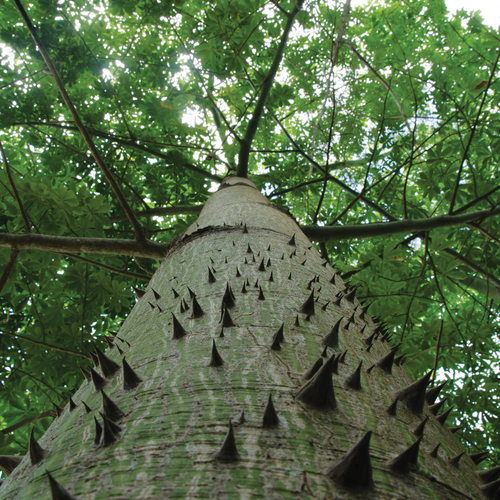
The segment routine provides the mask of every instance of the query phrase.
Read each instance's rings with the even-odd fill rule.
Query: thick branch
[[[3,330],[0,330],[0,333],[7,336],[24,340],[32,343],[33,344],[42,346],[48,349],[54,350],[77,356],[82,357],[86,359],[91,359],[90,356],[80,352],[49,344],[26,337],[25,336]]]
[[[409,233],[427,231],[442,227],[464,224],[473,221],[500,214],[500,208],[493,210],[485,210],[452,216],[448,215],[439,216],[425,219],[407,220],[367,224],[328,227],[310,226],[301,226],[302,230],[308,237],[318,242],[330,241],[343,239],[375,237],[400,233]]]
[[[199,214],[201,211],[204,205],[176,205],[178,206],[163,207],[151,209],[140,211],[135,212],[136,217],[140,217],[163,216],[167,215],[190,214]],[[113,222],[117,221],[122,220],[127,217],[123,214],[119,214],[109,218]]]
[[[28,28],[33,39],[50,71],[66,105],[71,113],[73,119],[95,160],[100,169],[114,193],[127,216],[133,228],[137,240],[143,242],[147,240],[137,219],[115,180],[112,174],[107,167],[84,124],[81,119],[48,53],[40,39],[35,28],[20,1],[21,0],[15,0],[16,5],[22,16]]]
[[[148,240],[141,242],[134,240],[97,238],[79,238],[63,237],[35,234],[25,234],[21,235],[0,233],[0,246],[11,248],[39,250],[57,253],[88,253],[137,256],[159,260],[163,260],[168,247],[168,245],[153,242]]]
[[[282,60],[289,35],[296,17],[300,11],[304,0],[298,0],[292,11],[288,16],[287,22],[271,67],[269,72],[262,85],[260,94],[251,119],[250,120],[244,137],[240,145],[239,160],[236,175],[240,177],[247,177],[249,157],[251,146],[257,130],[260,118],[264,110],[267,99],[274,82],[274,80]]]

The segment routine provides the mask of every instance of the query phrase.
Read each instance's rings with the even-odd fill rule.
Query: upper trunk
[[[106,435],[95,445],[95,415],[102,426],[103,399],[91,383],[84,384],[73,397],[78,406],[73,412],[68,406],[40,440],[45,457],[33,466],[27,456],[0,490],[1,499],[47,499],[49,486],[45,470],[78,499],[251,498],[313,498],[458,499],[482,497],[473,461],[463,456],[457,467],[447,461],[462,451],[453,434],[431,414],[426,403],[421,412],[418,401],[401,394],[394,416],[386,411],[399,391],[413,382],[404,368],[387,364],[367,370],[391,350],[379,337],[370,348],[365,341],[377,328],[363,310],[288,214],[270,205],[249,180],[230,176],[206,204],[197,222],[178,239],[122,327],[116,341],[142,382],[130,391],[123,388],[123,372],[108,376],[104,391],[125,414],[112,416],[122,429]],[[408,471],[389,462],[418,440],[412,432],[428,416],[417,461]],[[244,409],[244,421],[236,419],[233,433],[239,460],[228,436],[223,453],[217,454],[228,431],[228,422]],[[304,374],[321,357],[324,367],[304,390]],[[362,442],[342,468],[330,468],[365,436]],[[346,352],[333,375],[333,393],[330,386],[333,361],[326,362],[332,355]],[[347,381],[362,361],[359,389],[356,380]],[[337,343],[335,329],[327,342],[324,338],[341,319]],[[234,326],[222,327],[221,318],[229,322],[223,301]],[[114,360],[121,358],[116,348],[107,353]],[[437,459],[428,453],[440,442]],[[270,394],[277,416],[267,407]],[[213,355],[213,338],[222,361]],[[204,315],[200,315],[192,313],[198,303]],[[371,431],[368,463],[365,454]],[[415,462],[416,454],[409,453],[410,462]],[[83,400],[93,411],[86,413]],[[278,332],[283,322],[283,339]]]

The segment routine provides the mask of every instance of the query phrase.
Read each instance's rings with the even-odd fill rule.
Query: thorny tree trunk
[[[46,470],[76,499],[255,498],[295,498],[462,499],[483,497],[472,459],[465,455],[455,465],[448,460],[463,451],[450,430],[435,419],[426,402],[421,412],[418,407],[424,384],[412,399],[400,394],[395,415],[387,412],[397,392],[413,382],[405,369],[387,362],[366,371],[391,351],[381,332],[370,347],[363,341],[379,330],[339,278],[318,254],[290,216],[270,205],[249,180],[230,176],[209,200],[197,221],[174,245],[114,340],[142,382],[131,390],[123,388],[124,369],[106,377],[104,391],[124,414],[105,409],[122,430],[114,429],[101,417],[103,398],[92,383],[85,383],[72,398],[77,406],[56,419],[38,444],[45,450],[40,461],[32,466],[28,454],[0,490],[1,499],[46,499],[51,496]],[[398,461],[390,463],[419,439],[412,431],[428,416],[418,451],[415,446]],[[324,366],[300,394],[306,371],[320,358]],[[347,382],[362,360],[360,388],[350,387]],[[232,418],[237,455],[228,436],[222,453],[218,454]],[[221,312],[227,283],[234,293],[225,295],[225,321],[235,323],[222,329]],[[360,445],[338,469],[331,468],[365,436]],[[338,345],[333,330],[324,353],[324,339],[340,319]],[[99,443],[95,445],[96,419],[104,430]],[[116,347],[106,353],[121,366],[120,355]],[[223,365],[211,356],[214,338]],[[335,371],[332,358],[348,350]],[[264,413],[270,396],[277,414]],[[306,300],[314,290],[314,315]],[[173,313],[186,332],[175,328]],[[204,314],[194,319],[197,302]],[[440,443],[436,457],[429,454]],[[283,340],[277,333],[283,322]],[[329,386],[332,379],[335,400]],[[244,419],[236,417],[244,409]]]

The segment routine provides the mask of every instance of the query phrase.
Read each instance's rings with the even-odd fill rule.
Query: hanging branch
[[[320,124],[320,122],[325,112],[326,106],[330,91],[333,75],[333,70],[337,63],[339,51],[342,44],[342,40],[350,11],[350,0],[347,0],[344,5],[336,40],[334,45],[332,61],[326,87],[324,100],[314,127],[311,142],[311,155],[314,156],[316,134]],[[308,176],[311,176],[313,167],[311,164]]]
[[[236,175],[240,177],[247,177],[249,158],[251,146],[257,130],[260,118],[264,110],[266,102],[285,51],[286,44],[294,22],[305,0],[298,0],[292,11],[288,16],[287,22],[278,47],[270,70],[262,85],[260,94],[251,119],[249,121],[245,135],[240,145],[239,160]]]
[[[426,248],[427,257],[433,270],[434,274],[434,279],[438,292],[441,297],[443,305],[449,317],[453,323],[463,343],[464,348],[467,349],[467,353],[471,361],[471,355],[470,350],[466,348],[467,344],[466,340],[463,335],[456,321],[454,316],[449,309],[448,304],[442,290],[437,277],[438,276],[438,272],[433,261],[432,257]]]
[[[16,187],[10,170],[10,166],[8,162],[7,157],[4,150],[2,141],[0,139],[0,148],[7,176],[10,184],[13,191],[14,197],[18,205],[22,215],[27,233],[31,233],[31,224],[28,216],[24,208],[23,204]]]
[[[402,331],[401,330],[400,341],[402,342],[404,338],[407,325],[410,319],[410,314],[412,305],[417,295],[417,291],[420,285],[420,283],[425,274],[427,264],[427,260],[423,258],[423,263],[421,271],[417,279],[417,282],[414,289],[409,303],[406,309],[405,318]],[[429,233],[425,233],[425,249],[424,254],[428,251],[429,237]],[[369,261],[370,263],[373,261]]]
[[[134,230],[137,241],[142,242],[146,242],[147,240],[141,227],[131,208],[122,193],[112,174],[104,162],[91,137],[80,117],[48,53],[40,39],[35,28],[20,1],[21,0],[15,0],[16,5],[26,24],[34,41],[51,73],[64,101],[68,108],[73,119],[96,162],[114,193],[127,216]]]
[[[163,216],[167,215],[190,214],[199,214],[205,205],[202,204],[200,205],[181,205],[166,207],[162,207],[156,208],[140,211],[136,211],[135,214],[138,218],[142,217]],[[111,222],[116,222],[127,217],[123,214],[118,214],[109,218]]]
[[[0,293],[5,285],[12,270],[17,259],[19,252],[20,251],[16,248],[12,247],[11,250],[8,260],[1,277],[0,278]]]
[[[323,185],[316,211],[313,218],[313,224],[316,225],[318,216],[325,196],[328,183],[329,171],[329,160],[331,148],[332,138],[335,119],[336,109],[335,96],[333,96],[333,105],[332,114],[330,122],[327,152],[326,165],[325,163],[324,174]]]
[[[118,137],[112,134],[87,127],[87,132],[93,136],[102,138],[118,144],[122,146],[129,147],[146,153],[150,155],[170,162],[168,155],[144,145],[140,144],[141,139],[137,139],[136,142]],[[38,126],[47,126],[61,129],[78,131],[77,127],[63,124],[59,122],[42,122],[38,123],[28,122],[23,122],[19,121],[12,124],[14,125],[27,126],[33,127]],[[221,177],[206,171],[188,162],[184,162],[181,166],[198,174],[207,179],[220,183],[222,179]],[[189,149],[187,148],[210,151],[206,148],[198,148],[188,145],[184,146],[182,145],[166,143],[167,144],[161,144],[154,142],[157,146],[169,147],[177,149]],[[80,151],[72,150],[77,154],[81,155]],[[67,148],[69,148],[61,142],[60,144]],[[147,142],[145,139],[143,142]]]
[[[458,253],[450,248],[446,248],[442,250],[455,258],[455,259],[464,264],[474,271],[481,275],[494,285],[500,291],[500,280],[487,271],[483,269]]]
[[[88,253],[137,256],[159,260],[163,260],[170,245],[158,243],[148,240],[141,242],[134,240],[117,239],[95,238],[82,238],[64,237],[36,234],[24,234],[20,235],[12,234],[0,233],[0,246],[21,250],[26,249],[48,251],[56,253]]]
[[[325,173],[325,169],[309,156],[294,140],[276,116],[273,115],[272,117],[280,127],[290,142],[297,151],[313,165],[317,170],[323,174]],[[372,208],[383,216],[392,221],[396,221],[397,219],[391,215],[384,209],[382,207],[363,196],[359,197],[364,203]],[[352,196],[357,197],[360,193],[351,188],[339,179],[331,175],[328,175],[328,179]]]
[[[464,163],[467,158],[469,149],[473,139],[486,98],[487,94],[492,82],[496,69],[498,63],[500,58],[500,49],[497,55],[497,57],[495,61],[487,84],[483,92],[483,96],[468,140],[466,147],[462,156],[461,162],[456,176],[455,183],[450,204],[449,214],[453,214],[455,210],[453,210],[458,190],[461,175]]]
[[[149,282],[150,278],[149,276],[125,270],[122,270],[99,262],[77,255],[71,254],[67,254],[63,253],[62,255],[87,263],[96,267],[102,268],[114,273],[134,278],[144,280]]]
[[[435,382],[437,369],[441,339],[443,328],[444,321],[441,319],[437,342],[436,347],[436,351],[434,363],[433,373],[430,385],[430,387],[433,387]]]
[[[433,217],[425,219],[403,220],[387,222],[354,225],[350,225],[335,227],[300,226],[305,235],[318,242],[354,238],[363,238],[388,235],[400,233],[412,233],[432,230],[437,228],[463,224],[488,217],[494,216],[500,214],[500,208],[493,210],[485,210],[459,215],[445,215]]]
[[[90,356],[80,352],[71,350],[66,348],[45,343],[45,342],[38,341],[25,336],[3,330],[0,330],[0,333],[7,336],[24,340],[30,342],[35,345],[39,345],[44,347],[48,349],[54,350],[81,357],[90,360]]]
[[[54,410],[49,410],[37,415],[26,418],[15,424],[0,430],[0,434],[6,435],[11,433],[20,428],[31,424],[37,421],[42,420],[49,417],[55,417],[56,415]]]
[[[378,80],[383,84],[390,93],[394,100],[400,112],[401,116],[405,122],[408,132],[411,133],[411,129],[408,123],[408,121],[403,108],[401,104],[395,94],[392,90],[390,86],[385,80],[369,63],[356,49],[353,44],[347,41],[348,40],[343,40],[343,44],[347,46],[358,58],[368,69],[375,77]]]
[[[62,399],[64,399],[64,396],[57,391],[56,389],[46,382],[19,368],[15,368],[14,371],[22,374],[27,376],[45,386],[52,392]]]

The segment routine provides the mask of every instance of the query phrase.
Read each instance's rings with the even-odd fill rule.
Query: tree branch
[[[34,41],[51,73],[65,103],[68,108],[73,119],[96,162],[114,193],[127,216],[133,228],[137,240],[144,243],[146,240],[143,230],[115,180],[112,174],[107,167],[95,145],[90,135],[82,121],[49,55],[37,33],[36,29],[32,23],[24,8],[19,0],[15,0],[16,5],[24,20]]]
[[[36,381],[45,386],[52,392],[56,394],[59,398],[64,399],[64,396],[61,394],[53,387],[49,384],[27,372],[19,368],[14,368],[15,372],[21,373],[31,378]]]
[[[135,212],[136,217],[142,217],[163,216],[167,215],[190,214],[199,214],[203,208],[204,204],[200,205],[181,205],[166,207],[162,207],[156,208],[140,211]],[[117,215],[109,217],[112,222],[122,220],[127,217],[123,214],[119,214]]]
[[[330,90],[332,83],[334,66],[336,66],[338,59],[339,51],[342,44],[342,40],[350,11],[350,0],[345,1],[336,39],[334,43],[332,61],[329,74],[328,76],[324,99],[315,125],[313,131],[311,142],[311,155],[314,156],[314,152],[317,132],[322,118],[325,112],[327,101],[330,94]],[[333,100],[333,113],[335,113],[335,100]],[[312,164],[310,167],[309,176],[312,176]],[[331,94],[335,94],[333,90]]]
[[[33,344],[42,346],[48,349],[54,350],[81,357],[91,360],[90,356],[80,352],[49,344],[26,337],[25,336],[10,332],[8,332],[2,329],[0,332],[2,334],[10,337],[17,338],[30,342]]]
[[[408,121],[403,108],[401,104],[395,94],[392,90],[390,86],[385,80],[368,62],[356,49],[353,44],[343,39],[343,44],[347,46],[358,58],[368,69],[386,88],[390,93],[394,100],[397,106],[409,132],[411,133],[411,129],[408,123]]]
[[[497,291],[500,290],[500,280],[484,269],[480,267],[455,251],[450,248],[444,248],[443,251],[454,257],[457,260],[461,262],[491,282],[497,289]]]
[[[25,210],[21,199],[18,192],[13,178],[11,174],[10,167],[4,150],[2,141],[0,139],[0,148],[6,172],[8,179],[13,191],[15,199],[18,205],[22,215],[27,233],[31,233],[31,224],[28,216]]]
[[[492,283],[487,279],[482,279],[476,276],[470,276],[465,279],[458,281],[467,288],[471,288],[480,294],[490,298],[496,302],[500,303],[500,289],[498,288]]]
[[[55,417],[55,410],[49,410],[37,415],[30,417],[26,418],[15,424],[0,430],[0,434],[8,434],[20,428],[33,423],[37,421],[42,420],[49,417]]]
[[[171,161],[166,154],[136,142],[118,137],[114,135],[91,128],[87,127],[87,130],[91,135],[102,138],[121,145],[121,146],[128,147],[142,151],[155,157],[163,159],[167,161]],[[222,178],[187,162],[181,166],[213,181],[220,183]],[[78,131],[78,128],[73,126],[65,125],[59,122],[42,122],[36,124],[42,126],[46,126],[68,130]],[[160,146],[169,147],[180,149],[185,149],[189,147],[169,144],[162,145],[157,143],[153,143]],[[24,125],[34,127],[34,122],[17,122],[13,125]],[[206,148],[198,148],[203,150]],[[139,142],[141,139],[137,139]]]
[[[318,242],[324,242],[342,239],[357,238],[363,238],[388,235],[400,233],[409,233],[427,231],[442,227],[464,224],[473,221],[500,214],[500,208],[493,210],[485,210],[459,215],[444,215],[425,219],[407,220],[377,223],[340,226],[336,227],[304,226],[300,226],[305,235]]]
[[[26,249],[47,251],[57,253],[88,253],[138,256],[162,261],[168,249],[169,245],[154,242],[147,240],[143,242],[139,242],[135,240],[115,239],[97,238],[79,238],[63,237],[35,234],[24,234],[20,235],[12,234],[0,233],[0,246],[21,250]]]
[[[299,153],[311,163],[317,170],[323,174],[325,173],[325,169],[322,167],[314,160],[301,148],[298,145],[293,139],[277,117],[272,115],[273,118],[280,127],[292,145],[297,149]],[[359,196],[363,202],[388,219],[392,221],[396,221],[396,219],[384,209],[382,207],[363,196]],[[352,196],[356,197],[361,194],[351,188],[339,179],[331,175],[328,175],[328,180],[330,180]]]
[[[140,274],[125,270],[123,270],[110,266],[104,264],[78,255],[70,254],[62,254],[71,258],[82,261],[89,264],[109,271],[118,274],[138,279],[144,280],[150,282],[150,277],[146,275]]]
[[[487,94],[492,82],[496,69],[498,63],[500,58],[500,50],[499,50],[490,75],[487,85],[483,92],[483,97],[480,104],[477,115],[471,130],[466,147],[462,156],[461,163],[458,170],[457,174],[450,204],[449,214],[454,214],[454,205],[458,191],[460,179],[463,167],[468,154],[469,149],[473,139],[479,120],[486,98]]]
[[[11,272],[13,268],[19,253],[19,250],[16,248],[11,248],[11,250],[10,255],[1,277],[0,278],[0,293],[5,285]]]
[[[255,136],[260,118],[264,110],[267,99],[274,82],[275,77],[283,57],[288,38],[294,22],[301,9],[304,0],[298,0],[292,11],[288,16],[287,22],[278,47],[272,64],[268,74],[265,79],[256,105],[252,117],[249,121],[245,135],[240,145],[238,164],[236,175],[240,177],[247,177],[249,157],[250,153],[251,145]]]

